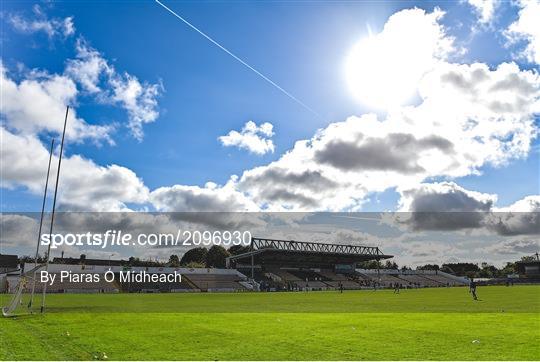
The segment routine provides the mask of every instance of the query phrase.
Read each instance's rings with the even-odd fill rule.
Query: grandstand
[[[328,289],[329,285],[323,282],[323,277],[313,271],[309,270],[290,269],[290,270],[276,268],[274,269],[269,269],[268,273],[278,278],[288,285],[290,287],[287,289],[302,289],[309,288],[313,290],[324,290]]]
[[[117,284],[112,282],[108,282],[102,279],[95,282],[84,282],[84,283],[68,281],[57,282],[47,285],[47,292],[50,293],[112,293],[119,292],[119,288]],[[41,293],[44,287],[44,283],[39,282],[39,278],[36,283],[35,290],[37,293]],[[60,280],[61,273],[52,273],[56,281]],[[25,292],[30,292],[31,288],[30,283],[26,287]]]
[[[237,274],[224,274],[208,273],[202,274],[191,274],[186,277],[195,287],[202,291],[237,291],[246,290],[247,288],[244,284],[240,283],[246,279],[241,277]]]
[[[383,254],[379,248],[366,246],[278,240],[256,238],[252,238],[250,251],[227,258],[227,266],[238,270],[249,276],[255,281],[262,285],[264,290],[278,290],[282,289],[293,290],[318,290],[335,289],[342,285],[344,289],[359,289],[363,286],[359,281],[364,279],[354,271],[356,264],[365,261],[387,259],[393,256]]]
[[[274,268],[276,269],[268,269],[268,273],[272,274],[285,281],[292,282],[300,282],[303,280],[302,279],[295,275],[285,270],[282,270],[278,268]]]
[[[318,290],[339,289],[341,285],[346,290],[369,288],[389,288],[399,283],[403,288],[455,286],[466,285],[468,280],[445,273],[433,271],[402,271],[386,269],[354,269],[347,272],[340,272],[328,269],[310,268],[305,265],[301,268],[275,265],[254,269],[254,278],[250,280],[241,271],[247,274],[252,271],[241,266],[235,269],[151,267],[137,267],[129,268],[116,266],[49,264],[49,271],[55,278],[55,282],[47,287],[48,293],[115,293],[119,292],[136,293],[181,292],[229,292],[253,290],[257,288],[270,291],[283,290]],[[129,271],[133,273],[146,272],[150,274],[176,272],[182,275],[182,280],[178,282],[138,282],[121,280],[119,273]],[[109,270],[114,274],[114,280],[108,282],[102,277],[97,282],[73,282],[68,280],[60,281],[60,276],[62,271],[78,274],[96,273],[103,276]],[[17,277],[12,276],[9,292],[13,292],[17,284]],[[35,264],[25,263],[22,270],[31,270]],[[35,289],[39,294],[43,289],[43,284],[38,282]],[[31,286],[27,286],[27,293]],[[298,265],[302,265],[301,260]]]
[[[390,287],[397,283],[406,288],[429,287],[439,287],[462,286],[468,284],[468,280],[465,278],[457,277],[453,275],[439,271],[431,270],[407,270],[385,269],[357,269],[356,272],[372,282],[379,283],[383,286]]]
[[[359,289],[362,284],[362,279],[357,276],[353,275],[347,276],[343,274],[340,274],[330,270],[321,269],[318,273],[325,278],[325,282],[329,287],[337,289],[342,285],[344,289]]]
[[[445,276],[444,276],[441,271],[441,274],[420,274],[420,276],[428,280],[431,280],[438,284],[432,285],[435,286],[445,285],[449,284],[451,286],[462,285],[465,281],[461,282],[452,278]]]
[[[115,280],[121,292],[136,293],[143,293],[166,292],[185,292],[198,291],[184,278],[179,282],[137,282],[129,281],[125,282],[121,280],[120,273],[115,273]]]
[[[374,282],[382,286],[389,287],[390,287],[396,284],[402,284],[403,280],[399,279],[399,278],[392,275],[388,274],[381,273],[381,274],[378,273],[370,276],[363,273],[362,272],[362,276],[367,276]]]
[[[272,291],[287,290],[320,290],[337,289],[390,288],[397,284],[405,288],[455,286],[464,285],[469,281],[443,272],[424,270],[366,269],[356,269],[357,264],[366,261],[388,259],[393,256],[384,254],[376,247],[277,240],[253,238],[248,252],[228,257],[226,261],[227,269],[160,267],[134,267],[126,265],[126,261],[112,261],[96,259],[82,259],[67,258],[55,259],[56,263],[49,264],[49,273],[55,277],[55,282],[47,287],[47,293],[115,293],[119,292],[134,293],[177,292],[230,292],[254,290]],[[128,272],[134,274],[181,274],[181,280],[171,281],[145,281],[123,280],[120,276]],[[74,275],[97,274],[102,276],[97,280],[83,283],[69,280],[60,280],[60,274],[66,272]],[[9,286],[9,292],[13,292],[18,283],[18,277],[13,275],[3,284]],[[30,271],[36,267],[33,263],[24,263],[21,273]],[[42,292],[44,284],[37,282],[36,292]],[[108,280],[102,277],[106,274],[113,277]]]
[[[396,276],[403,281],[403,285],[408,286],[420,286],[435,287],[445,285],[446,283],[441,282],[428,278],[425,277],[421,275],[411,274],[400,274]]]
[[[357,289],[379,287],[391,287],[398,284],[406,288],[452,286],[465,285],[467,281],[442,272],[430,271],[424,271],[377,269],[364,270],[355,268],[357,264],[366,261],[388,259],[393,256],[383,254],[379,248],[363,246],[292,241],[253,238],[248,252],[227,258],[228,267],[237,269],[261,285],[262,290],[316,290],[337,289],[341,286],[345,289]]]
[[[196,268],[148,267],[107,266],[100,262],[99,265],[51,264],[49,264],[49,273],[55,277],[55,283],[47,285],[47,292],[52,293],[112,293],[119,292],[142,293],[165,292],[200,292],[241,291],[254,289],[252,285],[247,282],[247,277],[235,270],[230,269]],[[123,281],[119,274],[129,272],[135,274],[139,273],[158,274],[171,274],[176,272],[182,276],[181,281],[171,282],[155,282],[147,281],[141,282]],[[95,282],[73,282],[69,280],[61,280],[60,276],[62,272],[74,275],[97,274],[101,277]],[[22,270],[31,270],[36,266],[32,263],[25,263]],[[37,282],[36,291],[41,293],[44,284]],[[109,272],[114,276],[111,281],[107,281],[104,275]],[[13,280],[10,284],[13,292],[18,280]],[[26,288],[30,288],[29,284]]]

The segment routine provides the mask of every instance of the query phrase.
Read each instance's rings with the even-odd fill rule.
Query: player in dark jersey
[[[473,278],[472,277],[470,283],[469,288],[470,288],[469,290],[472,295],[474,300],[478,300],[476,292],[476,289],[477,285]]]

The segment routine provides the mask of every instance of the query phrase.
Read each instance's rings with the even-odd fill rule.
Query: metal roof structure
[[[390,259],[393,256],[383,254],[378,247],[344,244],[335,244],[315,242],[308,242],[279,240],[263,238],[252,238],[250,246],[251,250],[245,253],[228,257],[227,262],[228,266],[239,264],[277,265],[282,266],[311,267],[332,267],[337,264],[352,264],[370,260]]]

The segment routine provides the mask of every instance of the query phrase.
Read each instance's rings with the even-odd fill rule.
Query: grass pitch
[[[22,308],[18,317],[0,320],[0,359],[79,360],[105,359],[116,360],[170,360],[351,360],[426,359],[449,360],[540,360],[540,286],[517,286],[513,287],[478,287],[479,301],[473,301],[465,288],[444,288],[404,290],[398,296],[389,290],[381,291],[311,292],[281,293],[107,294],[47,295],[48,310],[45,315],[25,315]],[[4,304],[8,296],[2,295],[0,301]]]

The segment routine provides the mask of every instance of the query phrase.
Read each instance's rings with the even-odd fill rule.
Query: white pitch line
[[[317,112],[281,87],[273,81],[257,70],[244,61],[212,38],[192,24],[182,17],[158,0],[154,0],[165,9],[208,40],[212,43],[231,56],[236,60],[275,87],[290,98],[309,111],[318,117],[321,117]]]

